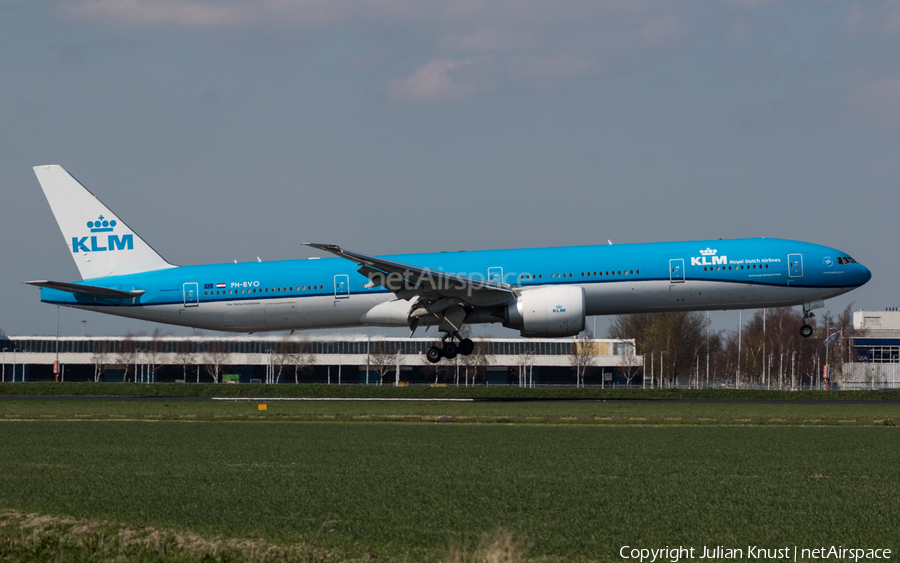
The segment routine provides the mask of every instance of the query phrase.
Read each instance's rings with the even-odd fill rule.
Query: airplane
[[[807,321],[825,300],[848,292],[870,281],[871,271],[840,250],[806,242],[761,238],[447,252],[381,256],[362,254],[332,244],[302,243],[337,258],[179,266],[168,262],[60,165],[46,165],[33,168],[83,280],[71,282],[40,280],[23,282],[40,288],[41,302],[156,322],[220,331],[252,332],[370,326],[397,327],[438,326],[442,344],[431,347],[425,355],[433,363],[474,352],[474,343],[459,333],[465,324],[498,323],[530,337],[565,337],[584,331],[586,316],[652,312],[743,309],[803,305],[802,337],[809,337],[813,331]]]

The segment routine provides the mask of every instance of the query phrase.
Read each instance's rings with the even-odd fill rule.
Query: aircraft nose
[[[872,275],[869,269],[862,265],[863,264],[858,264],[859,268],[858,279],[858,285],[862,285],[866,283],[871,279]]]

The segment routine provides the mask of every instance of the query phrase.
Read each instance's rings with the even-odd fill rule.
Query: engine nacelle
[[[520,330],[523,337],[561,337],[577,335],[585,328],[585,300],[583,287],[566,285],[537,288],[523,291],[518,297],[516,302],[507,306],[505,326]]]

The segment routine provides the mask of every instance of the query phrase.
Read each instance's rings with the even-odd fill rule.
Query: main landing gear
[[[466,356],[470,355],[474,350],[474,342],[468,338],[461,338],[457,332],[445,334],[442,339],[442,346],[431,346],[426,353],[426,357],[429,362],[434,363],[439,362],[442,358],[453,359],[459,354]],[[458,344],[452,342],[454,338],[458,340]]]

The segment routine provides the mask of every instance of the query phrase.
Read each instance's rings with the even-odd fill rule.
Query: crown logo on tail
[[[86,225],[92,233],[103,232],[111,232],[118,223],[114,220],[106,220],[101,214],[96,221],[88,221]]]

